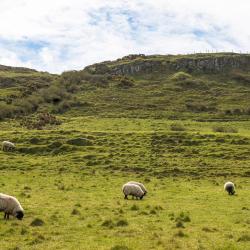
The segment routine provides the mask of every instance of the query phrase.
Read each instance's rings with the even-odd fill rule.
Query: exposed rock
[[[150,59],[141,57],[140,61],[139,59],[133,60],[129,63],[114,65],[110,66],[110,71],[112,74],[133,75],[141,73],[152,73],[163,72],[171,70],[174,71],[178,71],[182,70],[188,72],[216,73],[233,69],[243,69],[250,68],[250,55],[231,54],[227,54],[219,55],[207,54],[209,55],[196,56],[184,57],[178,58],[178,56],[171,56],[161,57],[159,60],[155,59]]]

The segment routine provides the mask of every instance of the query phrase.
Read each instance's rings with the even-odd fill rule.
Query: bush
[[[174,123],[170,125],[170,129],[173,131],[185,131],[186,129],[182,124],[178,123]]]
[[[126,77],[121,77],[121,80],[120,78],[118,86],[121,88],[130,88],[134,86],[134,84],[133,80]]]
[[[59,103],[65,98],[65,99],[69,99],[70,95],[69,95],[64,87],[65,86],[51,85],[50,87],[46,89],[42,89],[40,92],[40,93],[44,100],[48,103],[58,104]]]
[[[80,215],[81,214],[80,211],[74,208],[71,213],[71,215]]]
[[[212,104],[207,104],[191,103],[187,103],[186,106],[187,109],[194,112],[213,112],[217,111],[217,109],[214,103]]]
[[[177,81],[181,81],[186,80],[191,78],[193,77],[189,74],[181,71],[176,73],[171,77],[171,80]]]
[[[67,144],[78,146],[91,146],[93,145],[91,141],[85,138],[74,138],[76,139],[71,139],[67,141]]]
[[[121,219],[123,220],[119,220],[116,224],[116,226],[128,226],[128,224],[127,220]]]
[[[105,220],[102,224],[103,227],[112,228],[113,228],[114,224],[112,220]]]
[[[186,235],[182,232],[184,231],[179,230],[175,235],[175,236],[180,237],[185,237]]]
[[[61,121],[56,118],[57,117],[49,113],[40,113],[39,115],[33,118],[27,117],[21,120],[20,124],[23,126],[27,127],[29,129],[42,129],[47,125],[60,125],[61,123]]]
[[[139,208],[138,206],[134,204],[131,208],[132,211],[136,211],[140,209]]]
[[[0,120],[2,119],[11,117],[13,115],[14,111],[15,110],[13,106],[8,104],[2,103],[0,103]]]
[[[30,226],[36,227],[39,226],[43,226],[44,225],[44,221],[38,218],[34,219],[31,223]]]
[[[238,242],[242,241],[247,242],[245,241],[250,241],[250,235],[245,234],[243,235],[237,240]]]
[[[232,127],[219,126],[215,126],[212,128],[213,132],[230,133],[238,133],[238,130],[237,129]]]

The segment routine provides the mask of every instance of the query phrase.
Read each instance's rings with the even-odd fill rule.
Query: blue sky
[[[16,66],[22,66],[55,73],[59,73],[68,70],[81,69],[90,64],[106,60],[112,60],[133,53],[156,54],[175,54],[212,51],[226,51],[245,52],[250,51],[250,31],[248,27],[250,20],[248,12],[250,8],[250,2],[245,0],[222,0],[218,1],[212,0],[130,0],[94,0],[90,1],[78,0],[11,0],[0,0],[0,64]]]

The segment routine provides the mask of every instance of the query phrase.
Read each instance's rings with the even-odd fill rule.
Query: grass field
[[[28,130],[20,126],[17,120],[0,122],[0,139],[14,141],[17,146],[16,152],[0,152],[0,178],[1,192],[16,196],[25,208],[25,218],[21,221],[13,219],[8,221],[0,220],[1,250],[10,249],[105,249],[109,250],[144,249],[240,249],[245,250],[250,249],[250,125],[250,121],[220,122],[201,122],[189,120],[182,120],[117,118],[79,117],[66,114],[60,117],[62,124],[45,130]],[[148,193],[143,200],[124,200],[120,187],[129,180],[139,180],[147,186]],[[223,189],[223,185],[228,179],[236,183],[236,196],[229,196]]]

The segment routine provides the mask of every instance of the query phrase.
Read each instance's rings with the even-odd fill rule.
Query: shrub
[[[241,236],[237,241],[239,242],[240,241],[245,241],[243,242],[250,241],[250,235],[245,234]]]
[[[176,227],[179,228],[185,228],[184,225],[182,221],[178,221],[176,224]]]
[[[193,77],[189,74],[181,71],[176,73],[171,77],[171,80],[178,81],[186,80],[191,78]]]
[[[30,226],[36,227],[39,226],[43,226],[44,225],[44,221],[38,218],[34,219],[31,223]]]
[[[174,123],[170,125],[170,129],[173,131],[185,131],[186,129],[182,124],[178,123]]]
[[[14,108],[12,105],[3,103],[0,103],[0,120],[6,118],[11,117],[13,114],[15,109]]]
[[[222,126],[215,126],[212,128],[213,132],[229,133],[238,133],[238,130],[236,128],[230,127],[226,126],[228,127]]]
[[[20,124],[23,126],[27,127],[29,129],[42,129],[47,125],[60,125],[61,123],[61,121],[56,118],[57,117],[49,113],[40,113],[40,114],[33,118],[33,119],[29,117],[25,117],[25,118],[21,120]]]
[[[191,111],[196,112],[213,112],[217,111],[217,109],[215,105],[215,103],[211,104],[207,104],[191,103],[186,103],[186,108]]]
[[[128,224],[127,220],[121,219],[123,220],[119,220],[116,224],[118,226],[128,226]]]
[[[74,138],[76,139],[71,139],[67,141],[67,144],[78,146],[92,146],[93,144],[91,141],[86,138]]]
[[[122,77],[119,81],[119,82],[118,86],[122,88],[130,88],[134,86],[134,84],[133,80],[126,77]]]
[[[102,224],[103,227],[112,228],[113,228],[114,224],[112,220],[108,219],[110,220],[105,220]]]
[[[138,206],[134,204],[131,208],[132,211],[136,211],[140,209],[139,208]]]
[[[175,236],[180,237],[185,237],[186,235],[182,232],[184,231],[179,230],[175,235]]]
[[[80,211],[74,208],[71,213],[73,215],[80,215],[81,214]]]

